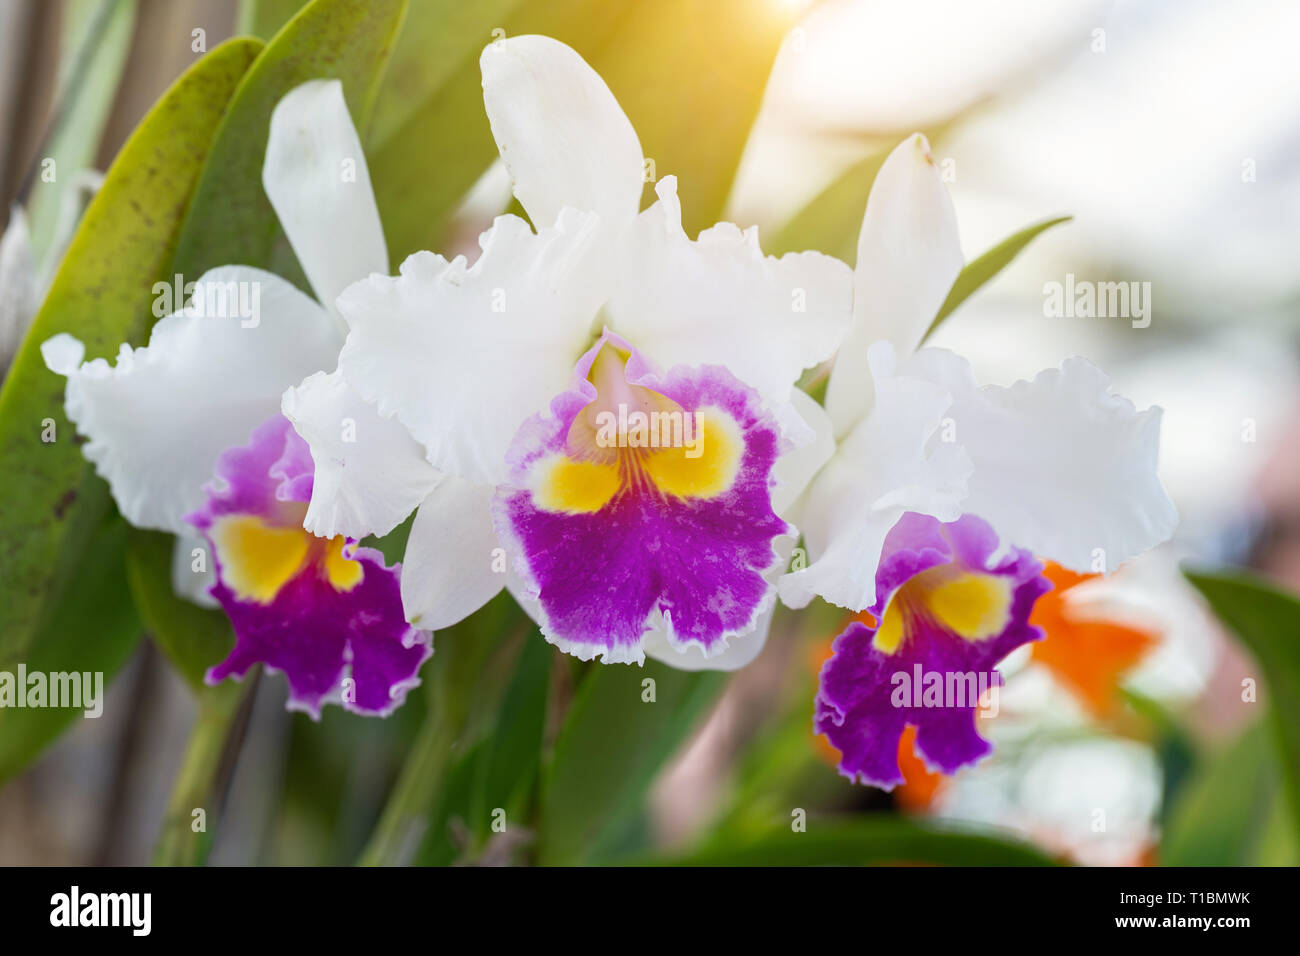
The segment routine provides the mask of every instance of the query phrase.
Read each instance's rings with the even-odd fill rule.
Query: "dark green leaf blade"
[[[1279,750],[1295,832],[1300,835],[1300,642],[1295,638],[1300,631],[1300,601],[1245,571],[1231,571],[1218,574],[1187,572],[1186,576],[1208,601],[1216,616],[1238,636],[1260,664],[1268,695],[1264,702],[1269,708]]]
[[[882,814],[849,819],[808,819],[806,833],[787,828],[779,829],[743,846],[711,846],[684,856],[646,862],[678,866],[782,866],[924,864],[951,866],[1052,866],[1058,863],[1030,845],[986,833],[967,832]]]
[[[70,574],[109,507],[107,488],[100,480],[85,480],[92,474],[63,410],[63,379],[46,368],[39,349],[42,342],[60,332],[72,333],[86,344],[88,358],[115,355],[120,342],[140,343],[151,322],[152,286],[164,275],[175,247],[179,225],[221,116],[239,80],[261,48],[256,40],[233,40],[213,50],[176,81],[124,145],[70,245],[57,276],[0,391],[0,471],[5,477],[5,495],[0,498],[0,578],[5,581],[6,599],[0,605],[0,662],[18,660],[28,649],[59,578]],[[47,421],[52,423],[56,441],[42,441]]]
[[[587,676],[567,716],[544,786],[539,841],[540,862],[547,864],[579,863],[598,859],[629,818],[636,812],[654,775],[686,739],[720,694],[729,675],[719,672],[683,672],[649,660],[643,668],[614,665],[596,666]],[[648,689],[647,680],[653,681],[654,702],[642,700]]]

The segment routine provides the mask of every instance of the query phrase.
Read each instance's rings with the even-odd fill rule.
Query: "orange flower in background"
[[[1112,715],[1118,702],[1117,690],[1120,679],[1154,647],[1158,639],[1154,632],[1083,613],[1066,598],[1066,593],[1078,585],[1098,577],[1075,573],[1049,561],[1043,574],[1054,584],[1053,590],[1039,598],[1030,616],[1030,624],[1043,629],[1046,638],[1031,645],[1033,658],[1048,667],[1056,677],[1071,688],[1095,717],[1106,717]]]

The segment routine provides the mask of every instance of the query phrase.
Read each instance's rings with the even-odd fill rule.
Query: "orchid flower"
[[[519,199],[537,231],[517,216],[500,216],[480,238],[482,253],[473,265],[422,251],[406,259],[397,277],[374,275],[345,289],[337,305],[350,330],[338,364],[342,379],[309,381],[286,396],[285,411],[320,460],[342,414],[345,389],[408,428],[446,479],[422,502],[413,493],[400,503],[419,506],[407,548],[402,586],[408,617],[422,627],[441,628],[472,612],[507,584],[553,644],[583,659],[638,663],[648,654],[682,668],[735,668],[750,661],[762,646],[775,597],[774,583],[793,544],[790,517],[806,481],[829,453],[829,422],[819,405],[793,387],[801,371],[830,358],[851,322],[851,272],[842,262],[814,252],[764,257],[755,232],[722,222],[691,240],[682,229],[674,177],[656,183],[657,202],[639,213],[645,166],[638,137],[609,89],[574,50],[548,37],[524,36],[492,42],[481,55],[484,97],[491,128]],[[375,515],[389,513],[367,488],[350,490]],[[367,468],[398,472],[396,458],[367,464]]]
[[[343,434],[328,456],[315,458],[279,411],[287,388],[335,369],[345,330],[331,304],[344,284],[387,267],[386,248],[362,150],[338,81],[311,81],[288,93],[273,111],[263,173],[264,188],[319,301],[315,301],[275,274],[244,266],[219,266],[196,280],[190,305],[157,321],[145,348],[122,345],[115,366],[101,358],[84,362],[85,346],[64,333],[41,346],[48,367],[67,378],[65,402],[68,417],[88,440],[82,451],[107,481],[122,515],[134,526],[177,534],[175,582],[177,592],[195,601],[220,603],[234,626],[236,642],[229,658],[209,671],[208,682],[241,676],[258,661],[286,675],[290,706],[318,717],[322,703],[337,702],[354,712],[385,715],[401,703],[432,650],[430,635],[407,624],[400,600],[399,567],[387,568],[380,552],[359,547],[345,503],[334,502],[331,514],[314,513],[309,502],[327,497],[341,470],[364,470],[367,457],[355,451],[375,445],[402,444],[416,457],[413,471],[383,477],[431,489],[440,478],[399,425],[381,419],[374,410],[354,402],[349,430],[362,438],[352,445]]]
[[[996,685],[995,664],[1014,648],[1042,636],[1027,620],[1036,597],[1052,586],[1042,575],[1042,557],[1078,571],[1104,571],[1172,536],[1176,513],[1156,474],[1160,409],[1142,411],[1110,392],[1106,375],[1081,357],[1007,388],[978,385],[966,360],[947,350],[918,347],[963,264],[952,204],[923,136],[915,135],[896,148],[883,164],[871,191],[860,235],[855,276],[854,324],[835,360],[827,391],[827,409],[839,444],[808,490],[802,525],[809,562],[779,581],[782,602],[802,608],[815,596],[855,611],[870,611],[876,625],[853,624],[837,638],[821,677],[815,726],[842,752],[842,774],[887,789],[902,780],[896,755],[905,726],[916,726],[916,747],[932,768],[949,773],[984,756],[992,748],[975,732],[975,699],[920,705],[906,695],[890,700],[897,674],[937,674],[949,688],[957,675]],[[902,413],[913,417],[910,431],[887,426]]]

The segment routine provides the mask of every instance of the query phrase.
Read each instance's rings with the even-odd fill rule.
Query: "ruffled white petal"
[[[174,542],[172,566],[172,583],[174,592],[179,596],[203,607],[218,608],[219,603],[208,591],[216,582],[215,568],[206,539],[194,534],[177,535]]]
[[[815,594],[834,604],[860,612],[875,603],[875,575],[886,534],[907,510],[932,515],[944,521],[958,518],[971,467],[969,458],[956,444],[940,442],[931,447],[931,437],[939,429],[952,399],[946,390],[927,381],[894,373],[892,346],[880,342],[869,349],[874,394],[871,410],[839,445],[834,456],[813,481],[801,514],[801,526],[810,564],[783,577],[779,584],[781,600],[790,607],[805,607]]]
[[[303,526],[317,536],[331,537],[341,534],[355,538],[387,534],[419,506],[441,481],[441,474],[427,462],[423,449],[399,421],[381,417],[374,406],[362,400],[338,372],[317,373],[284,393],[281,410],[309,445],[314,464],[313,490]]]
[[[453,625],[479,609],[505,586],[508,562],[496,539],[491,516],[493,489],[448,476],[420,505],[409,537],[401,572],[401,595],[408,620],[419,628],[434,631]]]
[[[1005,540],[1081,572],[1114,570],[1120,563],[1170,538],[1178,516],[1157,475],[1161,409],[1155,407],[1139,412],[1129,400],[1110,393],[1107,374],[1082,358],[1069,359],[1060,368],[1041,371],[1032,382],[1020,381],[1009,387],[978,386],[967,360],[946,350],[924,348],[904,364],[903,374],[921,376],[948,390],[955,400],[948,414],[954,425],[956,442],[966,450],[974,465],[963,510],[988,520]]]
[[[619,285],[609,306],[612,328],[665,369],[677,365],[721,364],[754,389],[772,406],[789,400],[792,387],[802,371],[831,357],[850,327],[853,279],[846,264],[816,252],[792,253],[779,258],[763,256],[755,228],[742,231],[731,223],[719,223],[691,241],[682,229],[675,177],[667,176],[655,186],[660,200],[639,217]]]
[[[576,361],[587,347],[604,292],[586,257],[593,251],[598,234],[596,217],[566,209],[556,226],[535,235],[523,219],[504,215],[479,239],[484,251],[471,268],[461,256],[451,262],[428,252],[415,253],[402,264],[399,277],[373,276],[346,289],[337,304],[351,330],[338,364],[351,386],[386,417],[393,415],[425,446],[435,467],[481,484],[498,484],[505,476],[505,454],[519,426],[531,415],[547,410],[550,401],[567,387]]]
[[[156,322],[147,348],[122,346],[115,367],[102,358],[83,363],[84,345],[69,334],[56,335],[41,346],[49,368],[67,377],[65,407],[78,432],[90,439],[81,450],[108,482],[122,514],[135,526],[185,534],[194,530],[182,519],[201,505],[218,456],[226,449],[246,442],[253,429],[279,413],[282,391],[314,373],[334,366],[341,340],[330,318],[314,301],[274,274],[236,265],[211,270],[198,280],[194,305]]]
[[[777,484],[771,495],[772,509],[781,517],[791,520],[791,512],[796,502],[808,487],[813,478],[833,455],[835,447],[829,416],[817,402],[800,390],[794,389],[792,393],[792,409],[799,417],[810,435],[803,443],[795,445],[778,459],[774,468]]]
[[[273,111],[263,170],[263,184],[272,205],[318,300],[332,313],[337,295],[348,285],[373,273],[388,273],[386,245],[363,150],[338,80],[315,80],[300,85],[283,97]]]
[[[915,134],[896,147],[879,170],[870,194],[859,237],[854,283],[854,326],[840,350],[827,389],[827,408],[834,422],[836,438],[845,435],[868,410],[872,393],[867,352],[871,344],[882,339],[892,343],[898,356],[906,356],[917,348],[964,265],[954,208],[924,136]]]
[[[598,213],[612,235],[631,222],[639,210],[644,178],[642,148],[628,119],[603,80],[573,49],[547,36],[525,35],[494,41],[484,49],[480,61],[486,110],[501,157],[512,177],[515,194],[538,229],[553,224],[565,206]]]

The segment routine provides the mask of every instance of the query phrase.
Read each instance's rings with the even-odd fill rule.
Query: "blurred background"
[[[1103,579],[1080,583],[1044,614],[1090,643],[1073,658],[1024,650],[1007,661],[999,714],[982,727],[999,747],[992,758],[945,781],[914,768],[891,796],[837,778],[832,753],[810,730],[816,671],[847,619],[828,607],[800,617],[782,614],[764,655],[738,676],[658,778],[636,824],[638,843],[668,849],[791,811],[895,812],[1009,829],[1058,856],[1089,864],[1290,862],[1297,851],[1255,736],[1257,705],[1243,699],[1243,680],[1260,679],[1257,665],[1210,617],[1178,568],[1244,564],[1300,590],[1300,394],[1296,348],[1300,246],[1300,79],[1292,47],[1300,29],[1300,5],[1284,0],[909,0],[745,0],[721,23],[675,1],[666,27],[689,37],[700,62],[723,65],[700,74],[699,130],[728,124],[728,50],[757,26],[780,24],[781,44],[724,210],[727,219],[757,227],[769,253],[812,245],[851,261],[867,189],[883,154],[914,129],[925,132],[953,195],[968,260],[1030,223],[1067,214],[954,315],[932,341],[968,354],[983,382],[1006,384],[1081,353],[1107,369],[1121,394],[1164,410],[1160,473],[1182,516],[1177,539]],[[31,296],[39,296],[97,179],[146,110],[189,64],[228,36],[273,25],[296,5],[197,0],[0,0],[0,194],[25,207],[32,235]],[[190,694],[146,642],[112,683],[103,719],[80,721],[24,773],[0,785],[0,863],[145,863],[194,712]],[[411,704],[383,723],[328,710],[321,724],[284,712],[279,676],[261,681],[211,859],[216,863],[344,863],[364,841],[423,714]],[[1151,321],[1049,316],[1044,286],[1067,279],[1150,283]],[[474,253],[476,236],[508,203],[508,178],[498,166],[475,172],[469,198],[448,211],[437,251]],[[403,126],[406,72],[389,71],[368,144]],[[1245,806],[1230,822],[1205,817],[1210,781],[1227,773],[1243,782]],[[605,73],[640,130],[643,119],[627,101],[652,102],[658,76]],[[39,162],[50,155],[79,174],[42,189]],[[396,258],[413,235],[379,200]],[[0,314],[0,358],[7,359],[17,342],[15,310]],[[582,674],[577,664],[557,666],[557,702]],[[1236,826],[1212,846],[1194,836],[1214,827]],[[370,156],[377,185],[385,164]],[[421,23],[414,0],[407,29]],[[661,159],[657,175],[680,171]]]

